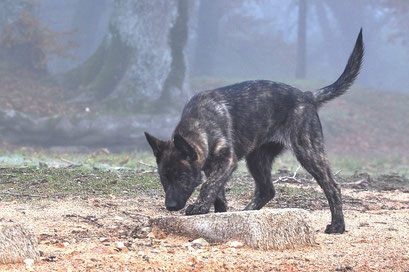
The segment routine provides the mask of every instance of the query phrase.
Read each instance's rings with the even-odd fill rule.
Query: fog
[[[3,0],[0,4],[0,45],[1,91],[3,95],[2,132],[4,139],[18,145],[113,147],[145,146],[142,131],[149,129],[164,137],[168,136],[178,118],[180,109],[190,96],[198,91],[248,79],[265,79],[284,82],[306,90],[322,87],[336,80],[343,71],[358,34],[362,27],[365,46],[365,57],[362,70],[353,88],[354,93],[339,102],[347,104],[347,115],[359,114],[367,107],[374,111],[385,110],[388,116],[402,116],[408,113],[407,98],[409,92],[409,3],[405,1],[380,0],[370,1],[337,0],[293,1],[220,0],[216,1],[157,0],[153,1],[77,0],[68,1],[42,0]],[[329,134],[328,139],[330,147],[340,130],[350,130],[334,119],[330,110],[323,112],[324,131]],[[405,133],[406,121],[387,129],[393,132],[392,138]],[[398,149],[408,146],[407,140],[398,137],[389,144]],[[356,113],[349,110],[356,104],[349,104],[350,99],[356,103],[365,105]],[[393,113],[386,105],[395,101],[402,103]],[[376,109],[377,101],[369,101],[368,97],[377,97],[386,103]],[[296,53],[305,51],[305,60]],[[297,68],[306,72],[296,76]],[[302,11],[305,17],[305,25],[300,18]],[[300,40],[304,34],[305,48]],[[378,115],[364,117],[372,120]],[[369,133],[378,133],[378,127]],[[391,120],[380,121],[389,125]]]
[[[291,79],[295,76],[298,6],[297,1],[233,1],[212,1],[214,9],[204,6],[204,24],[199,21],[199,1],[192,1],[188,50],[187,55],[191,76],[206,76],[237,79],[258,78],[277,80]],[[342,71],[360,28],[363,28],[366,53],[365,64],[357,83],[382,90],[409,93],[409,52],[407,24],[409,12],[403,12],[397,16],[393,9],[407,9],[405,1],[307,1],[306,50],[307,79],[331,81],[336,79]],[[48,66],[51,72],[63,72],[82,62],[94,52],[102,40],[107,31],[113,4],[112,0],[63,1],[41,0],[35,9],[35,13],[44,25],[55,31],[73,31],[66,39],[76,43],[78,47],[70,51],[75,61],[57,58],[49,62]],[[210,60],[196,55],[201,46],[206,47],[204,54],[211,54]],[[198,45],[199,35],[211,37],[209,44]],[[212,66],[211,71],[202,71],[208,64],[211,60]],[[209,18],[218,21],[212,23]]]

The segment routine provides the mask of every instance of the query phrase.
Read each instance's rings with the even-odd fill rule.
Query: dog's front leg
[[[188,206],[186,210],[186,215],[204,214],[209,212],[212,204],[214,204],[220,192],[220,190],[224,190],[224,186],[229,179],[231,175],[236,168],[237,164],[235,158],[231,156],[222,160],[216,160],[210,167],[210,174],[207,179],[205,183],[202,185],[199,196],[195,203]],[[217,213],[223,210],[216,210]],[[214,208],[218,209],[217,207]]]
[[[214,205],[214,210],[216,213],[221,212],[226,212],[227,210],[227,200],[225,196],[225,187],[223,186],[220,190],[215,200]]]

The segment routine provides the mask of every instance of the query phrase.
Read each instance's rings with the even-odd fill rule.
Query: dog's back
[[[286,84],[264,80],[256,80],[239,83],[210,91],[202,92],[193,97],[186,106],[182,115],[181,121],[176,131],[193,129],[205,131],[209,142],[214,134],[214,139],[219,140],[222,136],[233,142],[235,152],[238,159],[246,155],[249,151],[262,144],[273,140],[284,143],[288,137],[291,129],[290,125],[293,118],[295,118],[303,112],[303,108],[310,107],[315,108],[315,102],[311,92],[303,92]]]
[[[283,83],[264,80],[247,81],[200,93],[194,96],[185,107],[182,116],[181,121],[175,132],[186,136],[188,130],[193,134],[200,130],[207,135],[207,141],[211,141],[213,137],[217,140],[222,136],[232,140],[237,158],[241,158],[257,147],[268,142],[275,142],[280,143],[287,147],[290,147],[289,139],[293,133],[298,133],[296,125],[307,119],[311,119],[321,105],[326,102],[346,92],[359,73],[364,53],[361,30],[345,70],[336,82],[326,87],[310,92],[305,92]],[[321,127],[317,128],[321,131]]]

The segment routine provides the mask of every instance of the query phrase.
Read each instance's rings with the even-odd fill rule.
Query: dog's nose
[[[166,201],[165,205],[167,210],[171,211],[175,211],[179,210],[177,202],[173,200],[166,200]]]

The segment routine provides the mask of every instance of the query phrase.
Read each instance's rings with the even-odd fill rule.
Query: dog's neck
[[[202,169],[206,160],[208,156],[209,151],[207,135],[205,133],[201,133],[200,131],[201,130],[197,131],[181,134],[185,139],[191,145],[195,151],[197,155],[197,161]]]
[[[205,162],[208,156],[208,151],[207,144],[205,144],[198,142],[200,143],[192,143],[192,145],[196,152],[198,156],[197,162],[198,162],[201,168],[203,168]]]
[[[193,147],[197,154],[198,159],[197,161],[202,169],[204,165],[209,153],[209,140],[207,134],[204,130],[199,120],[195,118],[185,118],[182,116],[181,120],[175,129],[174,134],[178,134],[185,138],[186,141]]]

